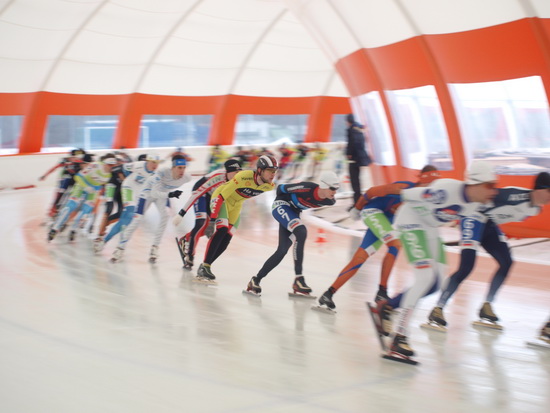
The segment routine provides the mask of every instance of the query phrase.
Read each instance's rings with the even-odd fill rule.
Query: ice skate
[[[187,270],[191,270],[193,266],[194,263],[193,256],[189,255],[186,255],[184,260],[184,264],[183,268]]]
[[[207,285],[217,285],[217,282],[215,280],[215,276],[212,272],[209,264],[201,264],[200,265],[197,271],[197,275],[194,280],[195,282]]]
[[[154,245],[151,248],[149,258],[149,263],[153,264],[157,262],[158,256],[158,246]]]
[[[113,255],[111,259],[110,258],[110,262],[115,263],[122,261],[124,253],[124,249],[117,247],[113,253]]]
[[[473,326],[486,327],[498,330],[502,330],[504,328],[498,322],[499,318],[495,315],[489,302],[485,302],[479,312],[480,321],[473,322]]]
[[[335,305],[335,304],[332,299],[333,293],[329,290],[328,290],[318,299],[319,305],[314,306],[310,307],[314,310],[331,314],[336,314]]]
[[[296,277],[292,287],[294,292],[289,292],[289,297],[302,297],[306,298],[315,299],[316,296],[311,295],[312,289],[307,285],[303,276]]]
[[[387,289],[384,287],[379,287],[379,289],[375,297],[375,303],[378,303],[379,301],[386,300],[386,301],[389,300],[389,297],[387,293]]]
[[[374,325],[381,348],[383,352],[387,352],[387,348],[384,337],[390,334],[384,330],[382,326],[383,322],[378,312],[377,306],[372,305],[369,303],[367,303],[368,310]]]
[[[247,294],[259,297],[261,296],[261,292],[262,290],[259,284],[260,284],[258,278],[256,277],[252,277],[247,286],[246,290],[243,290],[243,294]]]
[[[75,230],[71,230],[69,233],[68,241],[69,240],[71,242],[75,240],[76,236],[76,232]]]
[[[434,307],[430,314],[428,318],[428,323],[421,324],[421,328],[429,329],[442,332],[447,332],[446,326],[447,324],[443,314],[442,307]]]
[[[536,340],[531,341],[527,342],[527,345],[534,347],[547,349],[550,350],[550,323],[549,321],[540,331],[540,333]]]
[[[366,303],[369,309],[374,322],[377,329],[378,333],[384,336],[389,336],[390,331],[392,330],[392,326],[391,317],[393,309],[385,300],[379,302],[375,305],[371,305],[370,303]]]
[[[177,244],[178,250],[184,266],[185,268],[185,260],[186,256],[185,249],[185,237],[183,237],[180,239],[179,240],[176,236],[175,238],[176,244]]]
[[[94,253],[98,254],[103,250],[105,243],[103,239],[104,238],[98,237],[93,241],[93,247]]]
[[[56,236],[57,235],[57,231],[55,229],[51,229],[48,234],[48,242],[52,241]]]
[[[403,335],[399,334],[395,334],[387,352],[383,357],[385,359],[413,365],[417,365],[419,363],[412,359],[414,352],[408,343],[407,337]]]

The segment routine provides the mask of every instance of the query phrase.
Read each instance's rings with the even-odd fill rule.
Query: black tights
[[[293,250],[294,259],[295,273],[297,276],[302,274],[302,268],[304,252],[304,247],[307,236],[307,230],[304,225],[300,225],[292,232],[280,225],[279,228],[279,239],[278,248],[272,256],[268,258],[256,276],[260,279],[264,278],[270,272],[280,263],[287,253],[293,242],[293,238],[295,238],[294,251]]]

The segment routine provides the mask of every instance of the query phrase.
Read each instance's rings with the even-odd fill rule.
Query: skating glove
[[[176,227],[180,224],[184,217],[186,212],[184,209],[180,209],[180,210],[173,218],[173,223]]]
[[[169,194],[168,195],[168,198],[175,198],[179,199],[179,198],[183,192],[184,191],[178,190],[167,193]]]
[[[349,214],[350,218],[355,221],[357,221],[361,219],[360,211],[354,207],[350,209]]]
[[[204,234],[209,240],[215,231],[215,221],[213,220],[211,220],[208,225]]]

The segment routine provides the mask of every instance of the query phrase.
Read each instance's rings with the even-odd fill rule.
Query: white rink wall
[[[60,170],[53,171],[44,181],[38,181],[40,177],[67,155],[66,153],[58,153],[48,154],[0,156],[0,190],[14,189],[33,185],[37,187],[45,186],[52,187],[56,185]],[[197,177],[204,174],[208,169],[208,163],[211,147],[207,146],[185,147],[185,151],[194,159],[188,165],[189,172]],[[346,146],[344,143],[323,143],[323,147],[330,151],[323,165],[323,169],[334,170],[338,155],[337,151]],[[167,148],[152,148],[124,149],[134,160],[142,153],[155,153],[168,160],[168,156],[174,151],[175,147]],[[307,176],[311,170],[312,157],[310,153],[302,169],[302,176]],[[262,145],[253,148],[266,147],[271,150],[279,157],[278,146]],[[238,146],[226,146],[221,147],[230,154],[236,153]],[[111,151],[106,150],[90,151],[96,155],[95,159]],[[344,173],[347,174],[347,168],[344,166]],[[242,145],[246,148],[252,147]]]

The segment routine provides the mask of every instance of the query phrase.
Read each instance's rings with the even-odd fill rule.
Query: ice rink
[[[310,310],[315,300],[287,297],[294,276],[291,254],[262,283],[262,298],[243,295],[242,290],[276,248],[277,228],[269,212],[273,193],[245,202],[241,226],[226,252],[212,267],[219,283],[215,288],[192,282],[193,273],[183,270],[174,240],[175,230],[169,222],[156,266],[147,262],[152,230],[159,221],[154,206],[130,243],[124,262],[116,264],[108,262],[115,243],[109,243],[100,255],[93,255],[91,238],[82,232],[74,243],[69,243],[65,232],[49,244],[46,240],[47,226],[41,226],[52,198],[52,188],[0,192],[2,233],[0,285],[0,353],[1,363],[0,412],[12,413],[171,412],[297,412],[392,412],[452,412],[547,413],[550,405],[550,350],[527,346],[549,316],[550,279],[549,254],[542,254],[548,263],[516,263],[493,308],[504,324],[503,332],[472,327],[495,266],[490,258],[479,257],[475,271],[445,309],[449,330],[446,334],[419,328],[436,301],[436,294],[423,300],[414,315],[410,340],[420,365],[411,366],[381,359],[378,341],[364,304],[374,298],[383,250],[366,263],[358,274],[334,296],[338,314],[325,314]],[[319,230],[310,222],[303,274],[317,296],[324,292],[347,262],[361,239],[326,228],[326,242],[316,242]],[[401,256],[390,280],[390,294],[407,285],[411,275]],[[514,255],[528,254],[531,246],[514,248]],[[200,262],[207,241],[201,240],[196,260]],[[448,253],[450,270],[456,268],[456,254]]]

